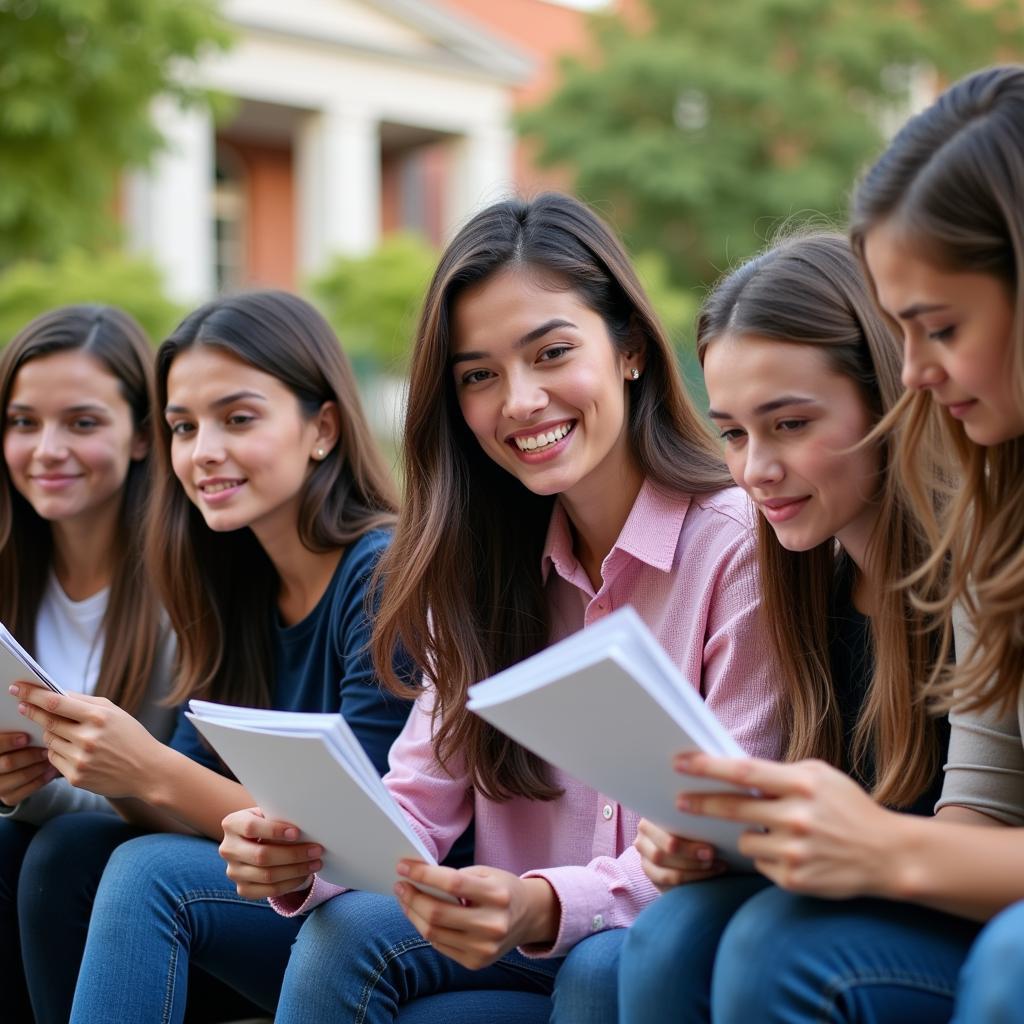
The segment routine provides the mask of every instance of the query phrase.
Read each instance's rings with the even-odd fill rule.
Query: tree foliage
[[[416,234],[398,234],[387,237],[375,251],[363,257],[337,256],[311,284],[311,291],[339,336],[346,351],[362,366],[380,371],[401,373],[411,348],[418,311],[436,264],[438,254]]]
[[[538,143],[541,161],[569,168],[579,195],[609,211],[634,248],[660,250],[669,260],[676,281],[707,282],[730,264],[756,250],[780,223],[811,213],[842,219],[851,185],[860,167],[881,147],[886,129],[907,113],[912,87],[959,77],[973,68],[1024,54],[1024,4],[1016,0],[674,0],[647,0],[648,25],[634,30],[613,14],[594,17],[594,55],[564,61],[560,86],[547,102],[521,116],[520,128]]]
[[[0,266],[20,257],[51,258],[70,245],[95,243],[110,232],[118,174],[127,166],[142,165],[162,144],[150,117],[150,103],[159,94],[169,94],[189,103],[202,94],[186,82],[188,65],[201,57],[206,47],[226,46],[227,36],[213,0],[0,0]]]
[[[154,342],[159,342],[168,334],[182,314],[181,310],[166,298],[158,272],[146,261],[116,252],[88,253],[81,250],[68,250],[54,262],[18,261],[0,272],[0,346],[7,343],[26,323],[44,311],[63,305],[78,303],[100,303],[119,306],[135,316]]]

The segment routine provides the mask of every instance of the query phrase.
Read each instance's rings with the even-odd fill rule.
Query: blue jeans
[[[2,983],[4,1018],[19,1022],[35,1018],[38,1024],[65,1024],[68,1018],[95,893],[108,858],[119,844],[141,833],[114,815],[98,813],[75,813],[58,816],[39,827],[0,818],[0,979]]]
[[[986,925],[974,943],[961,972],[952,1024],[972,1024],[983,1021],[987,1024],[1010,1024],[1024,1020],[1024,902],[1019,902],[999,914]]]
[[[190,967],[199,966],[266,1011],[273,1011],[292,942],[301,922],[280,917],[265,903],[241,899],[228,879],[214,841],[200,837],[160,834],[135,839],[120,846],[111,857],[97,893],[70,1020],[84,1024],[153,1024],[185,1021],[186,999],[190,983]]]
[[[650,1024],[657,1021],[670,1021],[674,1024],[706,1024],[711,1018],[710,999],[713,967],[720,938],[736,910],[770,883],[761,875],[731,875],[681,886],[667,892],[644,911],[625,935],[620,959],[619,984],[620,1024]]]
[[[711,1007],[715,1024],[746,1024],[755,1020],[764,1024],[853,1024],[945,1024],[950,1019],[959,971],[981,926],[974,922],[921,907],[880,900],[826,901],[795,895],[771,886],[751,898],[738,909],[723,933],[713,971]],[[990,1021],[985,1016],[966,1016],[972,1024]]]
[[[350,1024],[376,1024],[399,1021],[403,1024],[449,1024],[453,1021],[528,1024],[552,1021],[562,1024],[615,1024],[614,991],[611,1000],[602,1000],[588,983],[599,970],[603,953],[610,947],[617,956],[618,941],[605,940],[606,932],[580,943],[566,959],[529,959],[513,951],[489,967],[473,972],[437,952],[411,925],[394,898],[349,891],[314,909],[301,929],[288,966],[275,1020],[279,1024],[328,1024],[335,1021]]]

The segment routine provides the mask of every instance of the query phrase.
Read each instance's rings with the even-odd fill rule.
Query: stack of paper
[[[745,826],[678,812],[674,803],[680,790],[705,791],[734,789],[716,782],[677,774],[672,766],[676,752],[697,750],[728,757],[744,757],[743,751],[705,705],[696,689],[684,679],[632,608],[624,608],[509,669],[470,688],[469,709],[552,765],[672,832],[715,845],[723,859],[737,867],[749,868],[751,863],[738,852],[736,843]]]
[[[339,714],[317,714],[240,708],[192,700],[189,717],[252,796],[267,818],[291,823],[303,831],[303,842],[313,841],[325,847],[321,877],[338,885],[383,894],[392,894],[398,861],[404,858],[436,863],[382,782],[373,765],[344,719]]]
[[[4,692],[0,696],[0,732],[18,732],[28,734],[36,745],[43,745],[43,729],[17,712],[17,700],[6,692],[11,684],[21,681],[36,683],[60,694],[64,693],[63,689],[46,673],[24,649],[4,625],[0,622],[0,684]]]

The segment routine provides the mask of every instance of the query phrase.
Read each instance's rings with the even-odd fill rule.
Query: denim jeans
[[[34,1016],[38,1024],[67,1024],[94,897],[102,873],[114,848],[141,832],[114,815],[98,813],[72,813],[53,818],[38,828],[8,819],[0,820],[0,975],[2,981],[4,1020],[31,1021]],[[31,1012],[26,994],[31,994]]]
[[[670,1021],[674,1024],[707,1024],[710,1020],[710,1002],[712,971],[720,938],[736,910],[770,883],[761,875],[731,875],[680,886],[669,891],[644,910],[625,935],[619,966],[620,1024],[648,1024],[659,1021]]]
[[[913,905],[870,899],[828,901],[804,897],[771,887],[751,897],[737,911],[722,935],[712,979],[712,1017],[717,1024],[746,1024],[755,1020],[764,1024],[906,1024],[945,1024],[950,1019],[959,971],[981,926],[965,919]],[[978,1024],[991,1018],[967,1014],[963,1020]]]
[[[197,965],[266,1011],[273,1011],[292,942],[302,922],[278,916],[265,901],[253,902],[237,896],[213,841],[200,837],[162,834],[144,836],[121,845],[111,857],[97,893],[70,1020],[84,1024],[162,1024],[186,1020],[186,998],[190,983],[190,968]]]
[[[952,1024],[974,1024],[979,1021],[988,1024],[1013,1024],[1024,1019],[1024,902],[1019,902],[993,918],[983,929],[972,946],[961,972]]]
[[[278,1024],[332,1024],[376,1024],[399,1021],[403,1024],[450,1024],[454,1021],[529,1024],[551,1021],[561,1024],[614,1024],[616,1017],[614,993],[609,1001],[606,990],[589,984],[600,971],[603,954],[609,947],[617,953],[618,941],[605,940],[606,932],[580,943],[566,959],[529,959],[513,951],[489,967],[472,972],[436,951],[412,926],[394,898],[349,891],[316,908],[304,923],[292,951],[275,1019]]]

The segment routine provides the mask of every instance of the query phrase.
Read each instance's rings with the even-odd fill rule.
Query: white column
[[[514,139],[512,131],[504,124],[488,123],[472,126],[466,134],[454,144],[454,165],[448,194],[447,213],[447,232],[450,236],[471,216],[486,205],[513,194],[515,190],[513,159]]]
[[[305,272],[316,271],[332,253],[364,254],[377,246],[380,235],[381,207],[381,163],[379,123],[368,111],[355,108],[333,108],[306,118],[299,130],[296,141],[299,190],[300,259]]]
[[[130,175],[127,188],[129,241],[132,248],[151,257],[162,272],[169,297],[184,305],[195,304],[210,297],[215,289],[213,209],[212,196],[214,173],[214,127],[209,113],[201,108],[182,109],[171,99],[160,99],[153,105],[154,122],[166,141],[165,149],[157,155],[150,169]]]

